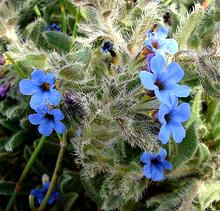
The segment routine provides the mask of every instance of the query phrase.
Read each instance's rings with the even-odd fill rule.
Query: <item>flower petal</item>
[[[161,164],[156,164],[158,165],[152,165],[152,175],[151,177],[152,181],[160,181],[164,179],[164,172],[163,168]]]
[[[45,76],[46,75],[44,71],[39,69],[37,69],[33,71],[32,74],[31,73],[33,83],[37,85],[41,85],[43,82],[43,80]]]
[[[170,92],[166,90],[159,91],[157,88],[156,90],[154,90],[156,96],[158,100],[162,103],[166,105],[171,106],[172,102],[172,98]]]
[[[141,156],[140,161],[144,163],[149,164],[151,163],[152,155],[152,153],[146,152],[144,152]]]
[[[43,116],[39,114],[30,114],[28,117],[28,118],[31,123],[31,124],[36,125],[40,124],[41,121]]]
[[[170,161],[165,160],[161,163],[164,168],[168,170],[172,170],[173,168],[172,163],[168,162]]]
[[[53,130],[53,125],[52,121],[48,121],[47,119],[43,119],[40,124],[38,128],[39,133],[45,136],[50,136],[52,134]]]
[[[60,94],[57,90],[54,89],[50,90],[51,91],[45,93],[47,100],[49,103],[49,104],[54,105],[58,105],[61,99],[61,95]]]
[[[167,67],[164,75],[165,77],[161,80],[166,81],[169,83],[176,83],[180,81],[183,77],[184,76],[184,72],[182,68],[175,62],[171,62]]]
[[[176,143],[181,143],[183,139],[186,135],[186,132],[184,128],[181,123],[177,122],[173,122],[169,124],[169,127],[172,132],[173,137]]]
[[[149,90],[154,90],[156,87],[154,83],[154,79],[152,78],[154,78],[153,74],[150,73],[146,71],[141,71],[139,74],[139,76],[144,87]]]
[[[50,110],[49,109],[47,105],[43,103],[41,104],[40,104],[33,109],[39,114],[43,116],[47,113],[49,113]]]
[[[144,43],[147,48],[148,48],[152,53],[154,49],[151,42],[152,42],[151,39],[147,39],[149,40],[145,40]]]
[[[165,41],[165,45],[163,47],[165,52],[171,54],[175,54],[178,50],[178,44],[176,40],[174,39],[166,39]]]
[[[161,159],[162,157],[163,161],[166,157],[167,155],[167,153],[166,149],[162,148],[160,151],[159,155]]]
[[[34,196],[36,198],[37,198],[43,194],[41,190],[42,189],[32,189],[30,194]]]
[[[158,114],[158,118],[161,124],[162,123],[166,123],[166,121],[164,117],[165,115],[169,113],[171,109],[170,108],[170,107],[164,104],[161,104],[159,108]]]
[[[152,175],[152,165],[150,164],[148,165],[144,165],[143,170],[144,174],[146,178],[150,179]]]
[[[158,135],[159,140],[164,144],[165,144],[169,141],[171,133],[170,129],[167,124],[163,124],[161,128],[160,127],[160,131]]]
[[[65,132],[66,128],[64,124],[60,121],[56,121],[54,124],[54,128],[56,131],[57,132],[61,134],[63,134]]]
[[[190,94],[190,88],[188,87],[189,86],[176,84],[174,85],[173,86],[172,92],[178,97],[188,97]]]
[[[55,74],[53,73],[49,73],[45,75],[47,76],[44,77],[44,82],[50,83],[50,85],[54,85],[56,78],[55,79]]]
[[[54,110],[50,111],[51,112],[49,113],[54,115],[54,120],[56,121],[65,119],[64,118],[64,116],[62,112],[58,109],[52,109]]]
[[[150,55],[149,53],[146,59],[147,65],[147,71],[150,71],[151,69],[150,63],[151,59],[156,55],[154,53],[150,53]]]
[[[166,66],[166,62],[165,58],[161,55],[160,54],[156,54],[151,60],[150,64],[152,72],[159,76],[162,72]]]
[[[40,88],[38,88],[40,87],[34,84],[33,83],[31,80],[27,79],[22,79],[24,80],[21,80],[19,84],[20,92],[25,95],[31,95],[39,91]]]
[[[33,109],[37,109],[35,108],[40,107],[44,105],[46,101],[46,98],[43,92],[40,91],[40,92],[35,93],[31,98],[30,103],[30,107]]]
[[[53,203],[56,199],[56,195],[54,193],[56,192],[52,192],[52,193],[48,201],[48,204],[53,204]]]
[[[182,122],[187,121],[190,117],[191,113],[190,109],[190,105],[187,103],[183,103],[179,105],[177,109],[177,110],[174,115],[175,115],[174,119],[178,122]]]
[[[159,27],[156,33],[159,40],[160,39],[165,39],[167,36],[169,31],[168,28],[162,26],[160,27]]]

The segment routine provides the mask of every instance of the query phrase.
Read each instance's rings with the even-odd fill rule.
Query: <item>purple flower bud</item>
[[[5,98],[10,88],[10,84],[8,83],[6,83],[0,86],[0,100]]]
[[[75,92],[69,91],[65,91],[64,94],[64,98],[66,110],[69,117],[74,119],[76,122],[80,123],[83,118],[85,117],[86,113],[82,100],[82,97],[80,96]]]
[[[3,55],[1,53],[0,56],[0,66],[3,66],[4,65],[6,61]]]

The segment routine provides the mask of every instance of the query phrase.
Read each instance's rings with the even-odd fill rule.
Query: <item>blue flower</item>
[[[36,200],[37,198],[37,200],[39,204],[40,205],[41,205],[45,196],[50,185],[50,182],[45,182],[47,183],[44,183],[42,187],[39,189],[35,189],[31,190],[31,195],[33,195]],[[54,191],[53,191],[48,201],[48,204],[53,204],[56,200],[60,200],[61,198],[60,194],[58,193],[60,192]]]
[[[177,84],[183,77],[184,76],[184,72],[182,68],[175,62],[171,62],[166,68],[166,62],[163,56],[159,55],[155,55],[150,61],[150,65],[152,73],[148,71],[141,71],[139,74],[142,83],[144,87],[148,90],[153,90],[155,94],[159,101],[165,104],[170,106],[175,97],[185,97],[189,96],[190,92],[190,88],[184,85],[181,85]]]
[[[110,42],[105,42],[102,48],[101,47],[101,52],[107,53],[111,51],[113,48],[113,44]]]
[[[45,31],[61,31],[60,25],[59,27],[57,24],[53,23],[51,24],[47,26],[46,25]]]
[[[50,136],[53,131],[53,129],[57,132],[61,134],[63,134],[64,133],[66,129],[64,125],[60,120],[62,120],[64,119],[64,115],[62,113],[59,109],[54,109],[50,110],[47,106],[40,106],[35,109],[37,113],[36,114],[32,114],[28,116],[29,121],[34,125],[39,125],[38,129],[39,133],[45,136]]]
[[[145,45],[150,51],[159,53],[160,54],[164,56],[165,56],[166,53],[173,54],[175,54],[178,50],[178,44],[176,40],[174,39],[167,39],[168,31],[169,30],[165,27],[159,27],[159,28],[156,32],[151,30],[147,32],[148,36],[148,40],[145,40]]]
[[[33,71],[31,75],[32,76],[32,80],[26,79],[21,80],[19,84],[20,90],[21,93],[25,95],[33,95],[31,98],[30,104],[31,108],[35,109],[39,105],[48,103],[52,105],[58,105],[60,101],[61,97],[60,93],[55,89],[55,81],[56,81],[54,73],[50,73],[46,74],[44,71],[40,70],[36,69],[38,70]]]
[[[164,169],[171,170],[173,168],[171,163],[166,160],[165,159],[167,155],[167,153],[165,149],[161,149],[160,153],[159,154],[155,154],[148,152],[144,152],[141,156],[140,160],[145,164],[143,168],[143,170],[145,177],[152,180],[153,181],[160,181],[164,179]]]
[[[164,144],[166,144],[169,140],[172,132],[172,135],[176,143],[181,143],[186,134],[185,130],[181,123],[188,120],[190,117],[190,107],[188,103],[183,103],[178,106],[178,101],[177,97],[174,101],[172,106],[170,107],[164,104],[160,105],[158,116],[159,121],[163,124],[158,135],[159,140]]]

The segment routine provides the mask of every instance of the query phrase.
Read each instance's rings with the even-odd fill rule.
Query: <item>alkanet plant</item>
[[[101,0],[91,0],[73,1],[69,0],[41,1],[32,0],[25,2],[9,0],[0,3],[0,49],[1,53],[0,70],[0,117],[0,209],[8,211],[14,206],[19,210],[78,210],[195,210],[218,209],[220,200],[219,177],[219,114],[220,106],[218,101],[220,84],[219,63],[219,22],[218,11],[220,6],[217,0],[206,9],[198,3],[191,7],[184,1],[159,2],[141,0],[135,1]],[[41,182],[41,178],[46,172],[48,181]]]

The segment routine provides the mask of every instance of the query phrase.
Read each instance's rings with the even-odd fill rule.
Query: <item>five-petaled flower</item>
[[[45,31],[61,31],[61,30],[60,26],[54,23],[51,24],[47,26],[46,25]]]
[[[165,159],[167,155],[167,151],[164,149],[160,149],[162,150],[158,153],[160,154],[155,154],[148,152],[144,152],[141,156],[140,160],[145,164],[143,168],[143,170],[145,177],[152,180],[153,181],[160,181],[164,179],[164,169],[171,170],[173,168],[171,163]]]
[[[21,93],[25,95],[33,95],[31,98],[30,104],[31,108],[35,109],[36,107],[40,105],[49,103],[51,105],[58,105],[60,101],[61,97],[60,93],[55,89],[55,81],[56,83],[55,74],[53,73],[47,73],[47,74],[43,71],[38,69],[34,71],[31,73],[32,78],[31,80],[27,79],[25,79],[21,80],[19,84],[20,90]]]
[[[39,205],[41,205],[43,201],[47,191],[50,185],[50,184],[49,180],[48,182],[44,183],[42,187],[39,189],[35,188],[37,189],[32,189],[30,194],[34,196],[34,197],[37,201]],[[53,191],[48,201],[48,204],[53,204],[56,200],[60,200],[61,198],[60,194],[58,193],[60,192],[54,191]]]
[[[183,103],[178,106],[178,99],[176,98],[173,102],[172,106],[168,106],[164,104],[160,105],[160,107],[158,113],[158,117],[159,121],[163,124],[158,135],[159,140],[164,144],[165,144],[169,141],[171,133],[176,143],[181,143],[186,134],[185,130],[181,123],[188,120],[190,117],[190,107],[188,103]]]
[[[174,39],[167,39],[168,32],[169,30],[165,27],[159,27],[159,28],[156,32],[151,30],[147,32],[148,38],[149,39],[145,40],[145,45],[151,52],[155,52],[165,56],[166,53],[173,54],[174,54],[177,52],[178,48],[178,44],[176,40]]]
[[[64,124],[60,121],[64,119],[64,115],[62,113],[59,109],[50,109],[45,105],[35,108],[35,109],[37,113],[35,114],[30,114],[28,117],[29,121],[34,125],[39,125],[38,129],[39,133],[45,136],[49,136],[52,134],[53,130],[53,129],[57,132],[61,134],[63,134],[64,133],[66,129],[64,125]]]
[[[167,65],[165,60],[164,57],[158,54],[153,57],[150,62],[151,72],[147,71],[141,71],[139,74],[142,83],[144,87],[148,90],[153,90],[156,96],[160,102],[170,106],[172,104],[172,100],[176,97],[185,97],[189,96],[190,92],[190,88],[184,85],[181,85],[177,84],[183,77],[184,76],[184,72],[182,68],[175,62],[171,62],[168,66],[165,65]]]

